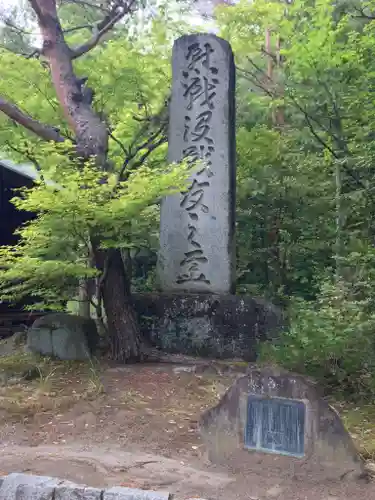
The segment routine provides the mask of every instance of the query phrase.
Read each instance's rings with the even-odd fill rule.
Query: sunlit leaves
[[[37,218],[17,230],[21,241],[14,247],[0,247],[0,298],[14,300],[28,294],[35,295],[49,303],[55,303],[58,298],[71,297],[79,278],[95,275],[97,271],[90,266],[92,237],[104,248],[129,248],[149,243],[155,232],[159,212],[157,204],[161,197],[178,192],[184,189],[190,168],[187,164],[151,167],[144,165],[132,172],[126,181],[120,181],[116,173],[105,173],[89,162],[79,169],[60,144],[57,148],[49,145],[43,155],[48,158],[48,167],[45,171],[45,182],[40,181],[33,189],[21,189],[13,201],[17,208],[38,214]],[[44,151],[38,150],[42,157]]]
[[[309,1],[301,0],[285,3],[263,0],[248,1],[244,0],[229,8],[223,7],[218,10],[220,32],[232,43],[238,68],[237,101],[238,200],[238,254],[242,289],[275,295],[274,291],[313,298],[321,273],[333,263],[337,232],[337,190],[335,174],[338,167],[344,180],[340,201],[340,209],[345,221],[342,234],[345,251],[349,251],[355,238],[373,239],[373,224],[369,222],[374,206],[373,184],[375,180],[373,171],[375,114],[373,94],[375,50],[375,20],[363,18],[360,25],[354,4],[347,3],[345,8],[326,0]],[[279,109],[282,116],[281,124],[274,121]],[[365,7],[370,13],[375,4],[371,1]]]
[[[25,295],[38,296],[48,307],[75,295],[78,279],[96,274],[92,259],[92,240],[103,248],[131,248],[154,244],[158,227],[160,197],[184,190],[189,165],[167,165],[164,134],[166,101],[169,95],[171,73],[170,60],[173,36],[184,25],[176,26],[166,7],[158,16],[150,16],[145,34],[135,31],[129,36],[129,23],[122,24],[91,52],[73,63],[78,77],[87,77],[86,85],[94,90],[94,109],[109,126],[108,173],[98,168],[93,160],[83,163],[75,157],[74,137],[61,113],[48,69],[41,59],[26,59],[6,51],[1,52],[2,74],[0,93],[34,118],[46,124],[55,126],[73,140],[61,144],[43,143],[38,138],[0,114],[0,151],[17,161],[32,161],[40,171],[41,181],[32,190],[20,190],[12,201],[17,208],[35,213],[36,218],[18,230],[19,244],[12,248],[1,248],[0,295],[2,300],[16,300]],[[64,30],[79,24],[93,21],[78,6],[64,5],[61,19]],[[67,40],[73,46],[83,42],[90,34],[90,29],[68,31]]]

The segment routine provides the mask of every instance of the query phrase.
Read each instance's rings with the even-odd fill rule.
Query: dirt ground
[[[283,480],[267,471],[262,474],[252,474],[245,477],[208,463],[197,429],[197,422],[203,411],[214,404],[238,374],[238,369],[225,370],[205,364],[194,373],[188,364],[163,363],[124,367],[106,365],[58,364],[44,362],[38,380],[18,382],[9,381],[0,388],[0,474],[19,472],[56,476],[92,486],[108,486],[119,485],[170,491],[179,500],[195,497],[223,500],[249,499],[318,500],[375,499],[375,482],[351,483],[338,482],[321,483],[318,476],[312,483]]]

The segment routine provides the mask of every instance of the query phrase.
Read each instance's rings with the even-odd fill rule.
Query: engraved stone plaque
[[[248,398],[246,427],[244,435],[245,447],[254,450],[293,456],[300,457],[304,457],[305,410],[305,405],[302,401],[285,399],[271,398],[266,398],[254,395],[249,395]]]
[[[235,150],[234,89],[235,80],[233,54],[227,42],[213,35],[201,34],[184,36],[176,40],[173,51],[173,82],[169,129],[169,161],[178,162],[185,158],[189,158],[200,165],[194,170],[185,193],[167,197],[162,203],[160,229],[160,250],[158,262],[158,272],[161,289],[167,292],[189,292],[232,293],[234,286],[234,263],[235,253],[234,240],[235,218]]]
[[[321,395],[318,384],[312,380],[277,367],[265,366],[261,367],[253,364],[248,366],[246,375],[238,378],[223,396],[217,405],[203,413],[199,423],[199,429],[208,457],[212,462],[240,472],[245,478],[247,474],[261,474],[263,478],[265,472],[292,479],[311,480],[315,475],[320,480],[351,480],[365,477],[364,463],[351,437],[335,409],[330,406]]]

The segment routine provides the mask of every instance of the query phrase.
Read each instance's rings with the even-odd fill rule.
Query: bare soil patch
[[[62,477],[94,486],[122,484],[141,488],[164,489],[174,492],[178,499],[201,496],[209,499],[226,499],[226,500],[280,498],[280,499],[343,500],[355,497],[375,499],[375,484],[322,484],[318,478],[311,478],[310,483],[285,481],[265,470],[264,474],[242,477],[235,472],[216,467],[206,461],[205,450],[197,430],[197,422],[205,409],[215,404],[243,368],[243,363],[233,363],[228,371],[228,363],[208,363],[188,360],[183,363],[144,364],[138,366],[116,366],[105,362],[99,364],[63,363],[14,353],[13,357],[0,358],[0,372],[6,363],[9,372],[24,374],[25,363],[30,370],[36,366],[39,376],[33,380],[11,377],[10,382],[0,387],[0,470],[3,475],[14,470]],[[195,372],[187,361],[194,361],[198,368]]]

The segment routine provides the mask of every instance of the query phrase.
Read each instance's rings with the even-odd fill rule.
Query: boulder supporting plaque
[[[248,373],[238,379],[221,399],[217,406],[205,412],[200,421],[200,431],[207,450],[209,459],[234,471],[246,474],[258,472],[263,475],[264,470],[281,478],[286,476],[307,480],[318,477],[322,480],[360,478],[364,476],[364,466],[352,440],[336,411],[321,397],[316,383],[310,379],[274,367],[268,368],[255,367],[249,367]]]

